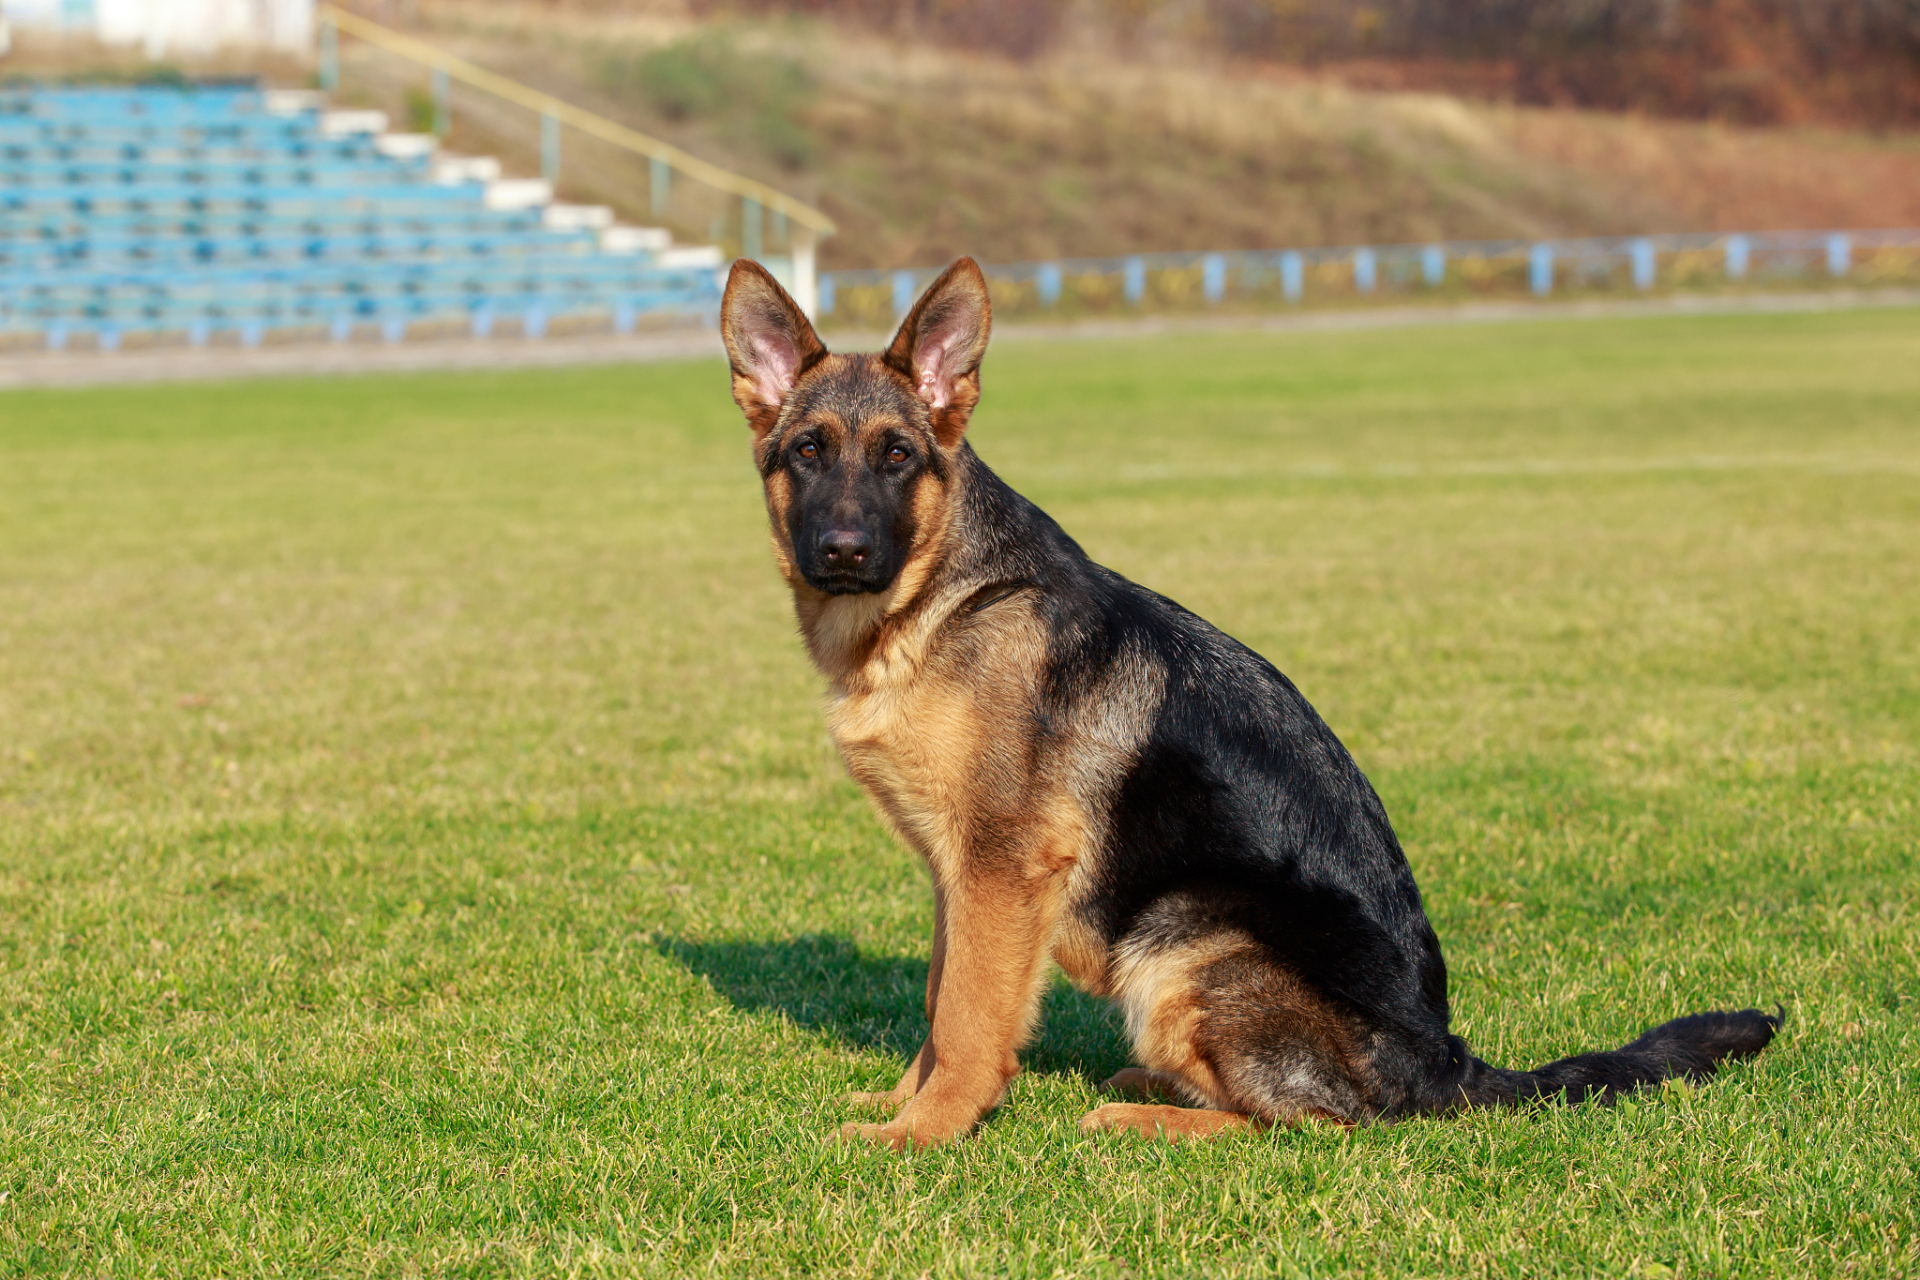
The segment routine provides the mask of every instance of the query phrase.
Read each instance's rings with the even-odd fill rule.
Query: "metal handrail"
[[[707,162],[670,143],[632,129],[466,61],[435,46],[381,26],[329,3],[316,8],[316,18],[323,28],[331,26],[395,54],[438,71],[471,86],[526,107],[604,141],[662,163],[705,185],[758,203],[825,237],[837,229],[828,215],[769,186]]]

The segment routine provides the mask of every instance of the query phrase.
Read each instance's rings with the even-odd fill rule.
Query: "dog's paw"
[[[1082,1115],[1078,1126],[1082,1132],[1090,1134],[1115,1130],[1131,1132],[1150,1137],[1158,1136],[1161,1130],[1148,1116],[1141,1114],[1152,1110],[1132,1104],[1108,1103]]]
[[[873,1092],[851,1091],[841,1096],[843,1104],[852,1107],[877,1110],[896,1110],[907,1101],[893,1092]]]
[[[916,1141],[906,1128],[893,1124],[848,1123],[842,1126],[838,1133],[839,1141],[846,1143],[882,1146],[895,1151],[903,1151],[915,1146],[923,1146],[931,1144]]]

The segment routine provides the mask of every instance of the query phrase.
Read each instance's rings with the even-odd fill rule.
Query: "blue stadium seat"
[[[130,332],[178,333],[197,343],[227,332],[256,343],[278,329],[341,337],[372,323],[391,339],[421,321],[465,323],[481,334],[503,319],[532,334],[567,316],[606,315],[624,329],[648,311],[712,316],[719,292],[711,267],[661,266],[649,253],[606,254],[594,231],[548,229],[539,209],[488,209],[482,182],[436,183],[429,158],[387,156],[368,135],[328,136],[315,109],[270,109],[265,95],[247,86],[0,89],[0,331],[41,334],[56,349],[81,332],[112,349]]]

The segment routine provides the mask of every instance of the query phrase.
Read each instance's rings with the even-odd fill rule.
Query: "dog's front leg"
[[[895,1112],[917,1093],[932,1073],[936,1060],[933,1038],[930,1034],[893,1089],[887,1092],[854,1092],[846,1096],[851,1105],[884,1108]],[[930,1026],[934,1022],[947,945],[946,895],[936,875],[933,883],[935,912],[934,931],[925,998],[925,1012]]]
[[[1018,1072],[1017,1051],[1032,1027],[1061,898],[1058,873],[986,872],[968,869],[949,887],[944,900],[945,947],[934,973],[938,988],[931,993],[932,1032],[914,1067],[928,1070],[894,1121],[884,1125],[847,1125],[841,1136],[867,1139],[899,1149],[940,1144],[966,1132],[999,1102],[1009,1080]]]

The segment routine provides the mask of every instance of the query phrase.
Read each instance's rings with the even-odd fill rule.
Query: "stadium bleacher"
[[[379,335],[389,340],[462,325],[479,337],[501,329],[540,337],[556,319],[601,319],[623,333],[645,322],[700,320],[717,313],[719,249],[675,246],[663,230],[613,225],[609,209],[554,203],[546,182],[501,178],[497,161],[439,156],[431,136],[386,133],[380,112],[327,111],[317,94],[242,86],[0,89],[0,334],[62,350],[77,336],[109,351],[133,335],[258,344],[271,338]]]

